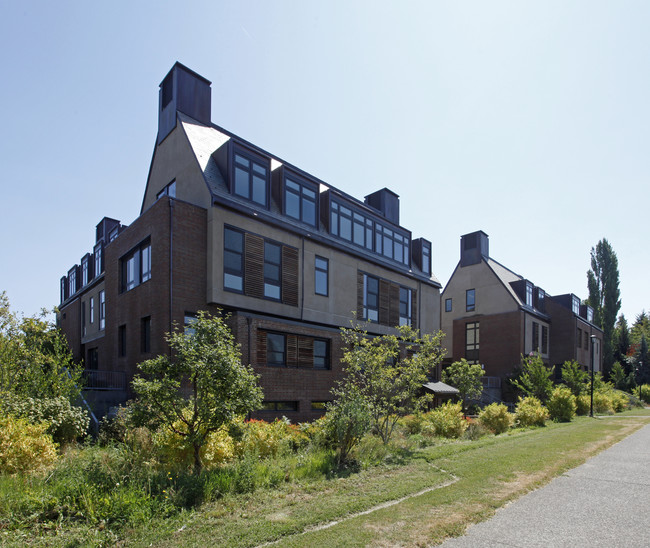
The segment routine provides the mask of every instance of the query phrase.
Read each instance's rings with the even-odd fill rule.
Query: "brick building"
[[[231,324],[244,358],[260,374],[265,400],[261,417],[285,415],[293,420],[307,420],[321,415],[335,381],[342,376],[339,329],[355,317],[369,321],[369,332],[380,334],[392,332],[397,324],[411,324],[427,334],[440,330],[440,284],[431,271],[431,242],[423,238],[413,239],[410,231],[400,225],[398,195],[385,188],[359,200],[212,123],[210,82],[177,62],[160,85],[158,134],[139,217],[128,226],[107,217],[97,225],[95,247],[61,279],[60,327],[65,331],[76,359],[85,361],[89,388],[113,390],[113,400],[130,396],[129,383],[139,362],[169,350],[163,336],[175,327],[190,323],[200,309],[215,313],[219,308],[231,314]]]
[[[444,340],[449,362],[464,358],[471,362],[481,363],[485,368],[485,386],[499,392],[503,381],[521,363],[521,356],[537,352],[547,365],[555,365],[558,376],[561,364],[569,360],[576,360],[586,369],[590,367],[592,354],[591,337],[595,336],[594,353],[594,369],[600,371],[602,363],[602,330],[593,324],[593,309],[581,304],[575,295],[550,296],[541,288],[490,257],[488,235],[481,231],[461,236],[460,260],[441,296],[441,327],[446,336]]]

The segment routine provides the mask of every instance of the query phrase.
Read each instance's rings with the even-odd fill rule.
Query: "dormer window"
[[[574,296],[572,296],[572,310],[574,314],[579,315],[580,311],[580,301],[578,297]]]
[[[309,225],[316,226],[317,212],[317,191],[316,187],[303,182],[291,176],[286,176],[284,184],[284,210],[286,215]]]
[[[72,296],[77,290],[77,268],[75,265],[68,273],[68,297]]]
[[[94,246],[94,270],[95,276],[99,276],[103,272],[104,268],[103,259],[103,242],[100,242]]]
[[[431,244],[426,241],[422,241],[422,270],[424,274],[431,275]]]
[[[594,311],[592,307],[588,306],[587,307],[587,321],[591,323],[593,323],[594,319]]]
[[[526,305],[531,307],[535,306],[533,304],[533,286],[530,282],[526,282]]]
[[[240,151],[234,153],[234,162],[232,192],[237,196],[256,203],[267,208],[267,192],[269,177],[269,166],[267,162]]]
[[[156,195],[156,199],[160,199],[161,197],[168,196],[174,198],[176,197],[176,183],[175,179],[168,184]]]

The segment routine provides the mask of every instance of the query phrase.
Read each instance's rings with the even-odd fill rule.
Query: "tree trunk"
[[[202,468],[202,464],[200,456],[200,453],[201,445],[196,443],[193,445],[194,451],[194,469],[196,474],[200,473]]]

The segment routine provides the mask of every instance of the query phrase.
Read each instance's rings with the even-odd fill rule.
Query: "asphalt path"
[[[638,431],[574,469],[555,479],[547,485],[526,495],[497,511],[494,517],[485,522],[470,526],[464,536],[446,541],[441,546],[445,548],[528,547],[650,547],[650,425],[646,425]]]

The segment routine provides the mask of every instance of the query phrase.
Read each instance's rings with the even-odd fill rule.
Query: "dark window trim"
[[[258,412],[276,412],[280,411],[297,412],[299,409],[299,401],[294,401],[289,400],[287,401],[263,401],[262,405],[263,407]]]
[[[282,211],[284,215],[292,219],[313,227],[318,227],[319,222],[320,200],[320,184],[312,182],[284,166],[282,176]],[[297,218],[288,214],[286,209],[287,197],[287,192],[295,193],[295,191],[287,189],[287,179],[301,187],[298,195],[299,205],[299,217]],[[314,200],[314,223],[304,220],[303,207],[303,190],[305,188],[315,193]],[[307,197],[307,201],[312,201]]]
[[[476,297],[475,288],[466,290],[466,311],[468,312],[475,311],[476,305]],[[472,301],[470,304],[470,293],[472,296]]]
[[[271,163],[271,158],[263,156],[254,152],[238,143],[233,143],[229,159],[230,163],[230,192],[232,196],[255,204],[265,209],[269,209],[270,197]],[[253,170],[252,165],[248,171],[249,178],[248,182],[249,198],[236,193],[236,154],[265,168],[265,204],[253,200],[253,182],[252,178]]]
[[[123,325],[118,326],[118,356],[122,358],[127,356],[127,341],[126,324],[121,324]]]
[[[445,312],[452,312],[453,308],[453,305],[452,298],[446,298],[445,301]]]
[[[132,248],[120,258],[119,262],[120,266],[120,293],[125,293],[151,280],[152,274],[152,262],[151,237],[149,236]],[[131,259],[138,261],[135,266],[133,284],[130,286],[127,278],[128,274],[128,264]],[[145,271],[143,259],[143,251],[148,249],[148,269]]]
[[[314,290],[315,294],[328,297],[329,295],[329,259],[322,257],[318,255],[315,255],[314,268],[315,268],[314,283]],[[326,285],[324,293],[318,291],[317,276],[318,272],[324,273],[325,277],[325,285]],[[318,261],[325,261],[325,267],[323,268],[318,266]]]
[[[141,318],[141,353],[151,353],[151,316],[146,316]]]
[[[468,362],[473,363],[479,363],[480,341],[480,322],[467,322],[465,325],[465,356]],[[474,331],[474,342],[470,343],[468,339],[468,335],[470,331]],[[476,335],[479,334],[479,342],[476,341]]]

